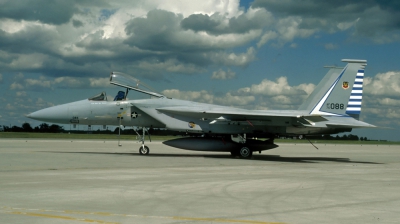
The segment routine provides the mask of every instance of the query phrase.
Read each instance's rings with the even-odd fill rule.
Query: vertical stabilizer
[[[341,61],[349,63],[342,69],[332,68],[318,85],[314,91],[299,109],[304,110],[309,110],[312,115],[343,116],[350,116],[358,119],[361,111],[362,93],[364,73],[364,69],[367,61],[365,60],[344,59]]]
[[[300,110],[304,110],[311,111],[321,99],[328,90],[332,85],[333,82],[335,82],[341,73],[343,69],[343,67],[328,67],[330,68],[326,75],[323,78],[319,83],[314,90],[298,109]]]

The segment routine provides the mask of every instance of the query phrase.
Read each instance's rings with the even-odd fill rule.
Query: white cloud
[[[196,102],[209,103],[214,103],[214,96],[206,91],[205,90],[197,91],[182,91],[175,89],[168,89],[170,90],[166,90],[162,91],[163,94],[169,97],[178,99],[196,101]]]
[[[355,2],[351,1],[331,1],[309,0],[305,1],[287,0],[272,0],[268,1],[262,0],[255,0],[251,6],[255,8],[260,7],[265,9],[272,13],[277,21],[275,27],[278,31],[283,42],[291,40],[296,37],[307,37],[317,32],[324,32],[331,33],[347,31],[352,32],[354,39],[358,41],[360,36],[369,38],[379,43],[399,41],[399,25],[400,18],[397,16],[400,11],[397,1],[359,1]]]
[[[24,91],[17,91],[16,94],[17,97],[26,97],[27,95],[28,94]]]
[[[14,82],[14,83],[11,84],[10,87],[11,90],[21,90],[25,88],[19,83]]]
[[[47,80],[43,77],[42,76],[39,80],[35,79],[26,79],[25,82],[25,87],[29,89],[34,89],[38,90],[45,89],[49,89],[53,87],[53,83],[51,81]]]
[[[271,40],[276,39],[278,36],[277,32],[269,30],[270,31],[265,32],[262,36],[257,44],[258,49],[259,48]]]
[[[306,84],[306,83],[295,86],[290,86],[287,81],[287,77],[280,77],[275,82],[265,79],[259,84],[252,85],[251,87],[244,87],[227,93],[221,96],[217,96],[205,90],[199,91],[180,91],[176,89],[164,90],[163,93],[168,96],[174,98],[186,100],[191,100],[199,102],[209,103],[230,106],[237,106],[249,109],[296,109],[314,89],[315,85],[310,83]]]
[[[279,96],[275,96],[270,99],[276,104],[287,104],[285,105],[293,104],[291,98],[287,96],[281,95],[277,95]]]
[[[38,98],[36,102],[37,103],[35,103],[38,108],[44,108],[54,106],[54,104],[50,102],[48,102],[42,99],[43,98]]]
[[[149,71],[154,72],[162,72],[167,71],[173,73],[184,73],[188,74],[195,73],[204,72],[205,70],[204,69],[193,64],[184,64],[175,59],[169,59],[165,61],[152,60],[148,60],[140,61],[137,66],[138,68]]]
[[[117,67],[121,70],[135,70],[142,75],[160,76],[165,72],[189,74],[205,72],[210,66],[218,65],[239,66],[246,66],[255,59],[255,53],[254,47],[248,46],[262,35],[264,28],[272,24],[273,16],[267,10],[259,8],[251,8],[244,10],[240,5],[238,0],[228,1],[221,1],[207,0],[200,3],[189,1],[170,1],[153,0],[132,2],[124,1],[101,3],[87,3],[75,2],[66,7],[64,3],[55,3],[54,7],[61,11],[47,10],[47,6],[39,7],[32,3],[31,7],[40,11],[40,15],[31,12],[22,4],[11,2],[7,4],[14,9],[26,11],[25,14],[17,15],[7,14],[0,22],[0,29],[6,33],[2,40],[9,45],[3,51],[6,55],[9,62],[3,63],[0,56],[0,68],[16,71],[37,71],[48,76],[58,76],[67,72],[73,73],[77,76],[97,76],[99,72]],[[183,28],[181,23],[190,16],[202,15],[212,17],[216,23],[214,31],[223,33],[214,33],[209,30],[197,30],[192,27]],[[191,24],[195,27],[202,26],[201,21],[193,20]],[[237,48],[244,47],[248,48],[246,52],[239,53]],[[46,84],[28,83],[33,86],[48,87]],[[60,13],[59,17],[45,16],[55,14]]]
[[[248,96],[232,95],[232,93],[228,93],[221,97],[217,97],[214,101],[218,104],[230,106],[246,106],[252,104],[255,100],[255,96]]]
[[[288,84],[287,77],[280,77],[276,79],[276,82],[266,79],[265,79],[259,84],[254,84],[250,87],[247,87],[239,89],[238,92],[240,94],[244,94],[261,95],[270,96],[287,95],[285,96],[294,95],[307,95],[312,92],[314,88],[314,84],[302,84],[298,86],[291,86]]]
[[[277,30],[280,35],[280,37],[281,41],[285,42],[289,42],[298,37],[305,38],[310,36],[318,31],[317,29],[309,29],[301,28],[301,26],[300,25],[303,19],[300,17],[287,17],[289,18],[284,18],[279,20],[276,26]]]
[[[328,43],[324,45],[325,49],[329,50],[333,50],[338,48],[338,45],[333,43]]]
[[[204,103],[223,105],[230,106],[245,106],[250,104],[254,102],[256,97],[252,96],[246,96],[232,95],[232,93],[226,93],[225,95],[221,96],[216,96],[204,90],[198,91],[180,91],[176,89],[172,89],[168,90],[164,90],[162,93],[169,97],[185,100],[187,100]]]
[[[9,103],[5,106],[6,111],[7,110],[13,110],[16,108],[14,106]]]
[[[229,68],[228,71],[225,71],[221,69],[217,70],[219,71],[214,71],[212,75],[211,79],[216,79],[223,80],[232,79],[236,77],[236,73],[232,71]]]
[[[211,60],[218,62],[224,65],[231,66],[246,66],[255,59],[256,50],[252,47],[250,47],[250,48],[248,48],[246,53],[239,54],[231,53],[230,54],[223,52],[222,54],[221,52],[215,53],[211,53],[209,56]]]
[[[365,77],[365,93],[368,94],[378,96],[386,96],[394,98],[399,98],[400,94],[400,72],[398,71],[389,71],[389,72],[377,74],[374,78],[369,77]]]
[[[66,76],[62,77],[56,78],[52,81],[51,82],[53,86],[64,88],[83,88],[85,87],[85,83],[84,80],[72,77],[69,77]],[[90,78],[89,79],[90,81]]]
[[[110,79],[108,78],[89,78],[90,87],[96,87],[94,88],[105,87],[109,87],[110,83]]]

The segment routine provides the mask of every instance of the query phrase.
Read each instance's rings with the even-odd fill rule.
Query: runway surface
[[[398,223],[400,219],[400,146],[364,145],[327,145],[317,144],[319,151],[307,144],[281,144],[279,148],[265,151],[261,154],[255,153],[252,160],[232,158],[226,153],[194,152],[171,148],[158,142],[148,143],[151,155],[143,156],[138,154],[139,144],[133,141],[123,141],[119,148],[116,141],[64,140],[0,139],[0,223],[218,223],[353,223]]]

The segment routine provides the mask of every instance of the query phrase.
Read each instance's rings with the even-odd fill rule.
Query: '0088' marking
[[[340,110],[338,109],[343,110],[344,108],[344,104],[342,103],[338,104],[340,103],[327,103],[326,105],[327,109],[335,109]]]

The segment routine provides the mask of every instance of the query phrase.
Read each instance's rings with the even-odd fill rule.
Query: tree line
[[[346,134],[341,136],[337,135],[336,136],[326,135],[321,135],[307,137],[310,139],[317,140],[345,140],[362,141],[368,141],[367,137],[359,137],[356,135],[350,134],[346,135]]]
[[[13,126],[7,127],[9,126],[3,126],[5,132],[29,132],[48,133],[60,133],[65,132],[64,128],[62,126],[54,124],[50,125],[46,123],[43,123],[35,127],[33,127],[28,123],[23,123],[21,127],[17,126]]]

